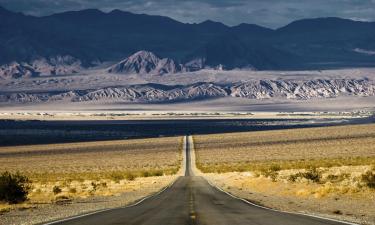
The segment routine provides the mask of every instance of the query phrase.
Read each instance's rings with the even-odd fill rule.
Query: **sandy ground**
[[[203,174],[207,179],[215,185],[233,194],[242,198],[247,199],[254,203],[272,208],[290,212],[300,212],[305,213],[343,220],[357,222],[363,224],[375,224],[375,210],[374,206],[375,196],[375,191],[363,190],[356,192],[343,194],[335,191],[330,191],[329,187],[322,187],[322,185],[309,183],[295,183],[291,184],[286,181],[280,181],[272,182],[269,178],[261,177],[254,177],[252,173],[247,172],[241,173],[209,174]]]
[[[166,112],[132,112],[130,113],[126,111],[119,112],[101,111],[93,112],[95,111],[83,111],[79,112],[69,111],[64,112],[60,111],[25,111],[17,110],[15,111],[0,111],[0,120],[41,120],[45,121],[64,120],[145,120],[164,120],[179,119],[183,120],[187,119],[191,120],[198,119],[344,119],[363,118],[371,116],[374,113],[370,111],[344,112],[279,112],[234,112],[230,113],[214,112]]]
[[[108,196],[96,196],[85,198],[77,199],[63,203],[59,202],[52,204],[35,204],[29,203],[8,212],[4,208],[0,215],[0,225],[23,225],[36,224],[86,213],[104,209],[122,207],[131,204],[144,197],[150,195],[159,191],[174,181],[177,177],[177,175],[173,176],[152,177],[144,178],[138,178],[135,180],[128,183],[132,186],[132,189],[125,190],[121,193]]]

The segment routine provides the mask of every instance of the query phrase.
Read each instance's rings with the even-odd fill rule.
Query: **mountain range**
[[[225,97],[230,98],[259,99],[284,99],[305,100],[315,98],[333,98],[343,96],[349,96],[366,97],[375,95],[375,82],[367,79],[315,79],[306,81],[294,80],[255,80],[244,82],[240,82],[225,84],[221,84],[209,82],[204,82],[182,85],[144,84],[130,85],[92,89],[79,89],[59,91],[34,91],[6,92],[0,91],[0,104],[58,102],[66,103],[69,102],[104,102],[108,103],[113,102],[154,103],[168,103],[208,99],[221,98]]]
[[[29,77],[38,74],[55,74],[72,73],[81,68],[91,67],[99,62],[120,62],[111,69],[120,74],[122,69],[137,72],[137,65],[122,60],[141,50],[147,50],[158,56],[158,60],[149,68],[145,68],[147,73],[162,73],[177,72],[184,69],[181,65],[186,66],[193,70],[208,67],[214,68],[219,66],[224,69],[247,68],[259,70],[291,70],[375,66],[375,22],[363,22],[331,17],[299,20],[277,29],[270,29],[252,24],[242,24],[235,26],[230,26],[209,20],[198,24],[182,23],[167,17],[138,14],[116,10],[107,13],[94,9],[66,12],[40,17],[31,16],[13,12],[0,7],[0,65],[12,65],[14,70],[27,69]],[[35,61],[43,61],[42,69],[36,69]],[[61,69],[56,69],[57,63]],[[26,65],[23,69],[19,65]]]

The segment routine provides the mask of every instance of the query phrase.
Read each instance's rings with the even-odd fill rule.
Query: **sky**
[[[277,28],[285,25],[295,20],[306,18],[327,17],[338,17],[363,21],[375,21],[375,0],[0,0],[0,5],[10,10],[24,13],[29,15],[42,16],[64,11],[79,10],[90,8],[96,8],[106,12],[116,9],[138,13],[142,13],[167,16],[182,22],[193,23],[198,23],[209,19],[221,22],[228,25],[237,25],[241,23],[251,23],[260,25],[271,28]]]

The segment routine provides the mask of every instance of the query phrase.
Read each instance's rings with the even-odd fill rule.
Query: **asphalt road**
[[[127,208],[115,209],[82,217],[61,222],[53,223],[61,225],[194,225],[198,224],[207,225],[341,225],[346,223],[337,222],[301,215],[290,214],[270,210],[250,205],[238,199],[236,199],[220,191],[213,187],[202,177],[194,175],[191,168],[190,148],[191,144],[188,140],[186,143],[186,165],[185,176],[178,178],[174,184],[159,195],[150,198],[135,206]]]

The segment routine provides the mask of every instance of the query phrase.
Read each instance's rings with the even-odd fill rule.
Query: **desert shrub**
[[[302,173],[302,176],[308,180],[310,180],[314,182],[318,182],[320,181],[322,176],[320,171],[319,171],[315,168],[313,168],[308,170],[304,173]]]
[[[152,170],[150,171],[145,170],[141,171],[139,175],[141,176],[139,177],[145,177],[158,176],[162,176],[164,174],[162,170]]]
[[[142,171],[141,173],[141,177],[147,177],[151,176],[150,172],[148,171]]]
[[[298,178],[299,176],[300,178],[299,174],[293,174],[289,176],[288,179],[290,182],[295,182]]]
[[[27,177],[23,175],[18,172],[14,174],[7,172],[3,172],[0,176],[0,201],[4,201],[12,204],[17,203],[23,202],[27,200],[27,196],[31,188],[31,182]]]
[[[350,174],[346,173],[342,173],[344,174],[336,175],[331,174],[326,177],[326,181],[327,180],[331,182],[340,182],[349,178],[350,178]]]
[[[77,193],[77,192],[76,188],[71,188],[70,187],[69,192],[73,194],[76,193]]]
[[[272,179],[272,181],[276,181],[278,175],[278,171],[282,169],[281,168],[279,165],[275,164],[272,165],[267,168],[264,168],[260,170],[261,174],[266,177],[268,177]]]
[[[121,180],[123,180],[125,178],[123,174],[119,173],[114,173],[110,174],[111,179],[115,181],[117,183]]]
[[[91,184],[93,192],[95,192],[98,188],[99,184],[98,184],[95,182],[91,182]]]
[[[2,213],[10,212],[11,208],[12,207],[6,207],[4,208],[0,208],[0,216],[1,214]]]
[[[339,210],[334,210],[333,213],[338,215],[342,215],[343,213]]]
[[[361,176],[361,178],[362,182],[366,184],[369,188],[375,188],[375,172],[371,171],[367,171],[366,173]]]
[[[173,168],[169,170],[168,170],[164,173],[167,175],[172,175],[176,174],[179,170],[179,167],[174,167],[176,168]]]
[[[275,171],[276,172],[281,170],[281,166],[277,164],[272,164],[269,169],[271,171]]]
[[[105,182],[101,182],[100,185],[102,188],[107,188],[107,183]]]
[[[331,174],[327,176],[326,179],[331,182],[335,182],[339,181],[340,177],[337,175],[335,175]]]
[[[135,180],[136,176],[134,174],[130,173],[126,173],[125,176],[126,179],[130,181],[131,181]]]
[[[54,186],[52,191],[54,191],[52,192],[56,195],[62,192],[62,189],[58,186]]]
[[[320,170],[319,172],[316,168],[312,168],[304,172],[298,172],[300,173],[290,175],[288,178],[289,181],[294,182],[299,178],[304,178],[308,180],[310,180],[317,183],[320,182],[322,176]]]
[[[155,176],[163,176],[163,171],[159,170],[157,170],[153,172],[152,175]]]
[[[69,204],[73,201],[72,200],[71,198],[67,196],[61,195],[62,196],[57,196],[55,200],[56,204],[60,205],[64,205]]]

